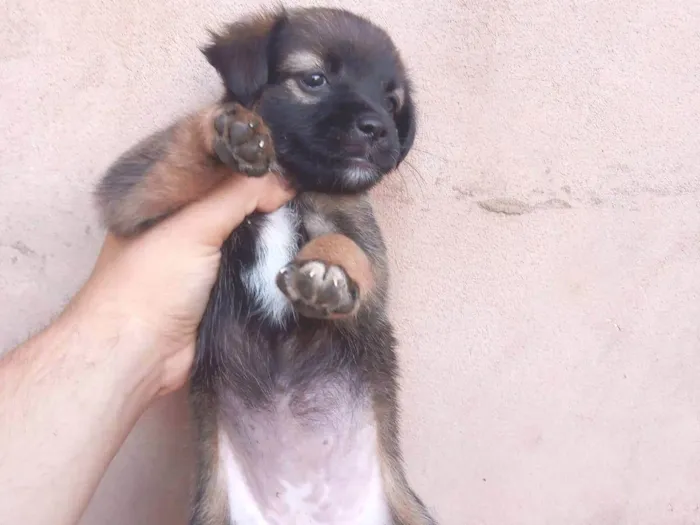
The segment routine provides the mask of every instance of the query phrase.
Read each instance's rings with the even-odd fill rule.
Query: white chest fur
[[[256,263],[242,274],[243,283],[256,302],[259,310],[275,321],[280,323],[290,306],[289,302],[276,285],[276,277],[278,272],[293,259],[297,245],[297,230],[298,216],[290,207],[286,206],[268,214],[265,218],[256,247]]]

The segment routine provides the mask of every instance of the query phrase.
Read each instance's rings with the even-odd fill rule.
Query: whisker
[[[407,196],[410,196],[410,190],[405,178],[404,174],[402,172],[400,168],[396,170],[399,175],[399,177],[398,177],[401,182],[405,192]]]
[[[421,149],[415,146],[412,146],[412,150],[414,150],[422,154],[426,154],[434,157],[449,163],[451,161],[445,157],[431,152],[426,150]]]
[[[421,172],[409,161],[405,160],[406,165],[411,168],[412,172],[419,177],[419,182],[425,184],[426,182],[425,178]]]
[[[425,187],[426,181],[422,174],[412,163],[405,158],[403,162],[410,168],[410,171],[412,175],[412,179],[416,182],[420,190],[422,198],[425,198]],[[403,178],[403,172],[402,175]]]

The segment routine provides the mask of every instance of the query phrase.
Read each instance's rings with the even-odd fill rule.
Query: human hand
[[[69,308],[73,315],[86,316],[92,331],[118,341],[113,351],[135,352],[148,382],[155,394],[165,394],[185,384],[193,360],[197,328],[205,309],[220,263],[220,247],[232,230],[254,211],[270,212],[280,207],[292,197],[292,192],[273,174],[260,178],[234,176],[205,197],[133,239],[121,239],[108,234],[92,274]]]

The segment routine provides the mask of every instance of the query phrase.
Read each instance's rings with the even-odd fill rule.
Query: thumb
[[[293,193],[279,176],[271,173],[257,178],[235,175],[224,181],[203,198],[189,205],[172,217],[171,227],[176,228],[181,235],[188,236],[202,243],[219,247],[237,226],[249,215],[262,207],[261,211],[270,212],[280,207],[292,197]]]

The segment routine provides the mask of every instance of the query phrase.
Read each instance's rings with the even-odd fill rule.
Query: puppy
[[[191,400],[198,433],[198,477],[190,525],[427,525],[436,523],[406,480],[398,436],[398,374],[394,334],[386,313],[388,279],[385,246],[366,193],[402,161],[412,146],[416,125],[410,82],[398,52],[387,33],[365,19],[340,9],[312,8],[266,13],[234,23],[202,50],[221,77],[227,93],[221,102],[182,119],[127,151],[111,166],[95,192],[106,226],[119,235],[133,235],[197,198],[235,171],[257,177],[271,170],[281,173],[299,192],[298,197],[274,213],[252,215],[224,242],[220,272],[199,330],[195,361],[191,379]]]

